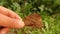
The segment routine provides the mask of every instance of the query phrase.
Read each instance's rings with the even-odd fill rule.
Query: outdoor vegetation
[[[60,34],[60,0],[0,0],[0,6],[3,6],[9,9],[10,9],[15,12],[23,19],[27,16],[34,13],[40,14],[42,18],[42,22],[44,25],[45,26],[40,29],[38,28],[34,28],[27,26],[26,26],[20,29],[11,29],[12,34],[13,33],[22,34]]]

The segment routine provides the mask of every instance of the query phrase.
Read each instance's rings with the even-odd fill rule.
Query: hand
[[[13,11],[1,6],[0,7],[0,26],[3,26],[5,28],[0,29],[0,34],[5,34],[12,28],[22,28],[24,25],[24,23],[20,17],[15,13]]]

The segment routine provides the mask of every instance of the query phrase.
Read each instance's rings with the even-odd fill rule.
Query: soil
[[[33,13],[33,14],[26,16],[23,21],[24,21],[25,25],[28,26],[40,28],[42,28],[43,24],[42,23],[42,18],[40,14]]]

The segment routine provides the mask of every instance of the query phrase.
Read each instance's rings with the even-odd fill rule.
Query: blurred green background
[[[25,27],[21,29],[17,30],[17,34],[60,34],[60,0],[0,0],[0,6],[3,6],[14,11],[15,12],[23,19],[24,19],[24,17],[30,14],[34,13],[38,13],[42,16],[43,22],[45,26],[45,28],[39,29],[38,28],[34,29],[30,27]],[[13,32],[14,32],[14,30],[10,31]]]

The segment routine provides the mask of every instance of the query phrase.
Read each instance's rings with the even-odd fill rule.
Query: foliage
[[[60,0],[0,0],[0,5],[10,9],[17,13],[19,15],[23,18],[28,15],[34,13],[38,13],[42,16],[43,22],[45,26],[46,27],[44,27],[41,29],[36,29],[38,28],[35,29],[28,27],[23,28],[18,31],[18,34],[23,34],[21,33],[30,34],[60,34],[60,22],[59,24],[60,20]],[[32,31],[32,29],[33,29],[33,30]]]

